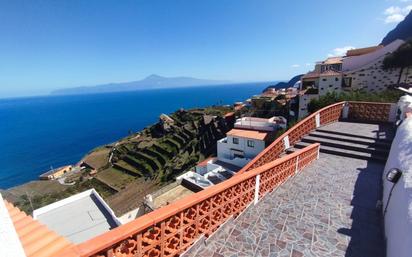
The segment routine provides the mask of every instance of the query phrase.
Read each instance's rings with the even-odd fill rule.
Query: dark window
[[[339,78],[335,78],[335,81],[339,81]]]
[[[239,138],[235,138],[234,136],[233,140],[233,144],[239,144]]]
[[[254,147],[254,144],[255,142],[251,140],[247,140],[247,146],[250,147]]]
[[[244,155],[239,153],[234,153],[234,158],[244,158]]]
[[[322,81],[326,81],[328,80],[324,78],[323,80],[322,78]]]
[[[329,87],[333,87],[333,85],[329,85]]]

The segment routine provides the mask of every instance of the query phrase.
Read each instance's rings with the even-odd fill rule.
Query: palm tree
[[[385,57],[384,61],[383,62],[383,68],[384,70],[400,68],[400,71],[397,84],[398,85],[400,84],[402,75],[405,68],[409,68],[412,64],[412,39],[410,39],[403,44],[396,50],[392,53]]]

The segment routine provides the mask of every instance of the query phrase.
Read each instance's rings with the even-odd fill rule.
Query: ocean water
[[[0,188],[9,188],[38,178],[39,175],[53,167],[76,163],[88,152],[98,146],[113,142],[127,135],[129,131],[136,132],[156,122],[161,113],[170,113],[180,108],[186,109],[221,104],[232,104],[236,101],[242,101],[262,91],[269,83],[251,83],[249,84],[237,84],[186,88],[145,90],[132,92],[89,95],[65,96],[52,96],[25,98],[0,99]]]

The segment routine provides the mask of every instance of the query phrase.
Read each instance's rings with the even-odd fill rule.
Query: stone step
[[[384,148],[389,150],[391,146],[391,142],[382,141],[378,139],[369,139],[356,137],[352,136],[336,135],[335,134],[318,131],[314,131],[309,134],[309,136],[312,136],[322,138],[336,140],[338,140],[352,143],[361,144],[367,145],[371,147],[375,147]]]
[[[314,136],[306,136],[300,141],[310,143],[319,143],[324,146],[328,146],[337,148],[362,152],[370,153],[374,153],[387,157],[389,150],[388,148],[384,148],[374,145],[376,146],[371,146],[363,144],[349,142],[338,140],[340,139],[332,139],[322,138]]]
[[[353,138],[355,138],[370,139],[375,140],[386,143],[391,144],[392,140],[387,138],[381,138],[364,136],[351,134],[349,133],[339,132],[331,130],[320,128],[319,128],[315,131],[331,134],[336,135],[345,136]]]
[[[323,145],[321,145],[320,150],[320,152],[325,153],[353,158],[365,160],[371,160],[385,163],[387,158],[384,156],[374,153],[369,153],[351,150],[334,147]],[[307,146],[311,145],[311,143],[305,142],[300,142],[294,145],[294,147],[298,149],[301,149]]]

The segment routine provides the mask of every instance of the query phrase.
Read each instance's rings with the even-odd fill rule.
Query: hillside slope
[[[387,34],[382,41],[381,44],[386,45],[397,39],[400,39],[405,40],[411,38],[412,38],[412,10],[406,17],[403,21],[398,24],[395,29],[394,29]]]

